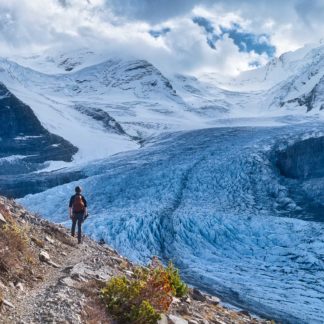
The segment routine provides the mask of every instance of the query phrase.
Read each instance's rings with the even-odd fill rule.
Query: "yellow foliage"
[[[34,262],[33,253],[29,246],[29,240],[28,236],[29,228],[25,226],[20,226],[14,218],[7,213],[6,217],[7,223],[0,227],[0,276],[5,276],[6,278],[15,277],[22,277],[27,276],[26,267]],[[1,212],[4,214],[7,212],[0,208]]]

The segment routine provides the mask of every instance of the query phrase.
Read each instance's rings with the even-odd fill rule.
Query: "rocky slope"
[[[1,228],[0,245],[0,323],[114,323],[97,296],[98,288],[113,276],[120,275],[132,276],[133,264],[106,245],[101,245],[85,237],[82,245],[77,245],[75,241],[70,237],[66,228],[51,223],[29,212],[13,201],[0,197],[0,224]],[[190,289],[190,293],[183,299],[174,299],[169,314],[162,316],[161,323],[267,323],[271,322],[254,318],[248,312],[231,310],[221,305],[218,298],[204,294],[196,289]]]

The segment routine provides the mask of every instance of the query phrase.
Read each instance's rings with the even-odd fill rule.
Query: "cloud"
[[[276,50],[275,46],[270,44],[270,38],[268,34],[256,34],[242,30],[240,25],[235,24],[230,28],[221,28],[223,35],[227,34],[229,38],[233,39],[235,45],[237,45],[240,51],[245,52],[250,52],[254,51],[255,53],[260,54],[266,53],[270,58],[274,56]]]
[[[207,35],[207,43],[212,49],[216,49],[216,42],[222,38],[226,35],[233,40],[235,45],[239,48],[239,51],[244,52],[250,52],[254,51],[258,54],[266,54],[270,57],[274,56],[276,50],[274,46],[270,44],[269,35],[265,34],[255,34],[251,32],[246,31],[237,23],[233,22],[230,27],[225,27],[220,24],[215,26],[214,25],[211,20],[201,16],[194,16],[192,21],[204,29]]]
[[[308,1],[304,0],[271,0],[260,0],[256,1],[246,0],[176,0],[74,0],[0,0],[0,56],[23,53],[40,52],[45,49],[58,47],[67,50],[82,47],[90,47],[107,55],[128,58],[140,58],[149,60],[164,72],[181,72],[194,73],[211,71],[226,74],[234,74],[246,69],[266,63],[276,50],[276,54],[280,54],[284,51],[296,49],[309,41],[316,41],[322,37],[323,23],[321,19],[324,8],[321,0]]]
[[[124,16],[130,19],[137,20],[141,20],[149,23],[156,24],[173,18],[179,16],[184,15],[191,11],[193,7],[197,4],[197,0],[179,0],[175,1],[169,0],[106,0],[106,6],[110,8],[116,15],[120,16]]]
[[[314,29],[319,27],[320,26],[318,25],[323,26],[324,22],[323,23],[324,11],[324,2],[321,0],[312,0],[311,2],[306,0],[298,0],[295,6],[296,10],[296,11],[299,17],[303,20],[305,24]]]

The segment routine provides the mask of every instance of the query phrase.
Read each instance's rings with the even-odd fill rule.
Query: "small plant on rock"
[[[115,277],[109,280],[106,285],[101,291],[101,297],[105,304],[109,313],[113,315],[120,323],[125,323],[140,324],[144,323],[149,324],[156,324],[160,317],[160,314],[168,311],[172,301],[172,296],[183,296],[187,291],[187,286],[181,281],[178,270],[170,262],[166,269],[159,263],[149,268],[139,267],[135,268],[133,277],[129,279],[125,277]]]

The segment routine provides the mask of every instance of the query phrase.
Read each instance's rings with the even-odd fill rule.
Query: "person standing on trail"
[[[81,227],[84,220],[87,215],[87,204],[86,200],[82,194],[81,193],[82,189],[78,185],[75,189],[75,194],[71,196],[69,204],[69,214],[72,221],[71,234],[74,238],[76,225],[77,223],[78,227],[78,242],[80,245],[82,235],[81,231]]]

